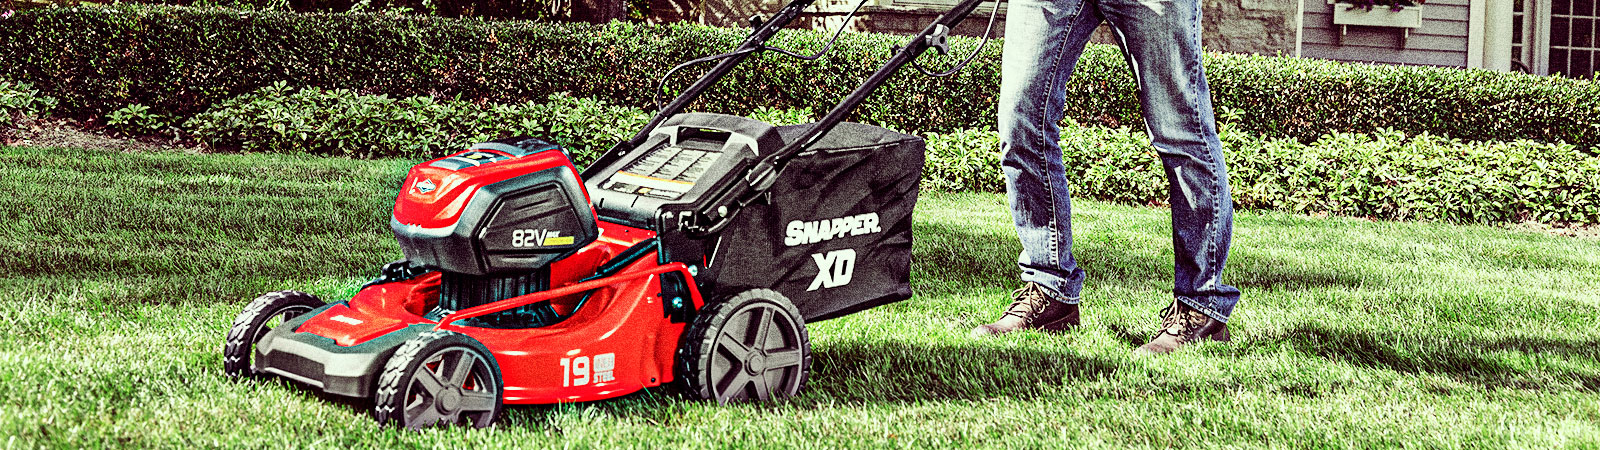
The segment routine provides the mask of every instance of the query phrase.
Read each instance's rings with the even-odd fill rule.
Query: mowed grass
[[[972,447],[1017,448],[1106,447],[1600,447],[1600,241],[1473,227],[1240,212],[1227,276],[1246,296],[1233,318],[1234,343],[1199,345],[1159,358],[1131,354],[1158,326],[1157,311],[1170,301],[1171,247],[1166,210],[1076,201],[1077,255],[1089,272],[1083,328],[1060,335],[1027,332],[990,340],[969,339],[968,328],[995,318],[1017,283],[1014,259],[1019,248],[1000,194],[925,194],[918,206],[912,300],[810,326],[815,360],[809,386],[800,397],[777,405],[717,406],[651,391],[611,402],[513,408],[494,429],[405,432],[379,427],[360,405],[322,397],[287,382],[230,382],[220,371],[223,334],[243,304],[263,291],[291,288],[347,297],[383,263],[400,257],[385,220],[408,161],[221,154],[121,153],[68,149],[2,148],[0,157],[0,323],[0,447],[250,447],[275,448],[661,447]]]

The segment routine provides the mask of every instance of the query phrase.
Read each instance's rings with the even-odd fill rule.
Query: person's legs
[[[1137,81],[1147,129],[1152,142],[1161,157],[1168,178],[1175,252],[1175,284],[1173,292],[1177,303],[1198,314],[1225,325],[1239,299],[1239,291],[1221,280],[1231,240],[1233,207],[1221,145],[1217,137],[1210,95],[1201,63],[1199,0],[1099,0],[1102,14],[1112,26]]]
[[[1059,140],[1059,125],[1065,102],[1064,86],[1093,31],[1102,21],[1094,0],[1022,0],[1008,3],[998,114],[1002,156],[1002,170],[1006,179],[1008,200],[1023,249],[1018,259],[1023,281],[1037,283],[1067,303],[1078,303],[1084,277],[1072,254],[1070,200]]]
[[[1025,286],[1015,293],[1016,300],[1000,320],[974,329],[974,335],[994,335],[1026,328],[1061,330],[1078,325],[1078,304],[1085,275],[1072,256],[1070,200],[1061,154],[1058,123],[1063,113],[1065,97],[1064,86],[1089,38],[1102,19],[1093,0],[1015,0],[1007,4],[1006,37],[1003,50],[998,125],[1009,204],[1023,249],[1017,260]]]

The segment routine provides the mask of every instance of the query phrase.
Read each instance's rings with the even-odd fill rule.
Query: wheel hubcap
[[[426,427],[440,423],[455,424],[468,420],[475,424],[487,423],[491,418],[499,397],[487,363],[474,352],[464,348],[446,348],[424,360],[410,380],[404,407],[405,425],[412,428]]]
[[[724,403],[734,400],[765,400],[790,395],[798,390],[803,374],[803,357],[800,334],[802,325],[770,303],[753,303],[737,311],[725,322],[717,335],[709,371],[709,386],[718,401]]]
[[[746,367],[747,372],[753,375],[761,373],[765,370],[765,356],[758,352],[750,354]]]
[[[440,413],[450,413],[455,411],[460,407],[461,393],[456,389],[449,389],[440,393],[437,402],[437,408]]]

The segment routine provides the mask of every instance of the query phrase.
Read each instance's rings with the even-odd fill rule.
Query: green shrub
[[[174,125],[169,117],[152,112],[148,106],[138,104],[134,104],[119,109],[106,116],[107,125],[115,130],[136,135],[170,135]]]
[[[427,96],[393,98],[383,95],[362,95],[351,90],[298,89],[282,82],[221,103],[184,124],[189,134],[212,145],[257,151],[369,157],[380,156],[438,156],[482,141],[515,135],[536,135],[567,146],[578,160],[587,161],[643,127],[648,117],[634,109],[610,106],[596,100],[559,95],[550,96],[546,102],[509,105],[480,105],[460,100],[437,100]]]
[[[815,122],[817,118],[810,108],[791,109],[789,110],[767,107],[759,107],[748,116],[754,119],[775,125],[793,125],[810,123]]]
[[[18,116],[26,116],[39,117],[47,114],[58,104],[55,98],[43,95],[28,83],[0,80],[0,120],[5,120],[9,124]]]
[[[1426,134],[1410,136],[1392,129],[1373,134],[1333,133],[1308,145],[1289,139],[1264,139],[1226,122],[1220,129],[1236,203],[1241,208],[1405,220],[1431,220],[1461,223],[1493,223],[1517,221],[1600,223],[1600,160],[1566,145],[1525,141],[1474,143]],[[425,96],[398,99],[343,90],[297,89],[282,83],[221,103],[187,123],[188,134],[213,144],[257,151],[362,156],[434,157],[489,139],[519,134],[543,137],[568,146],[580,168],[616,142],[632,136],[649,118],[643,111],[562,95],[551,96],[544,104],[480,105],[458,100],[437,101]],[[1075,196],[1142,205],[1165,205],[1168,192],[1160,161],[1144,134],[1121,128],[1069,126],[1062,129],[1064,163]],[[943,191],[1003,191],[998,136],[990,130],[965,130],[946,133],[924,133],[928,144],[923,187]],[[764,120],[788,124],[809,122],[814,115],[810,110],[763,109],[756,114]]]
[[[98,117],[130,103],[149,105],[156,113],[187,116],[207,110],[214,103],[278,83],[404,97],[421,96],[519,105],[563,92],[616,105],[652,108],[657,78],[676,63],[734,48],[747,31],[682,24],[651,26],[622,23],[603,25],[496,22],[370,14],[298,14],[290,12],[122,6],[107,8],[60,8],[26,11],[0,23],[0,75],[27,81],[60,98],[66,114]],[[1233,111],[1240,129],[1270,137],[1310,142],[1329,132],[1371,133],[1382,128],[1469,140],[1531,140],[1569,143],[1588,151],[1600,146],[1600,82],[1448,68],[1379,66],[1281,57],[1209,54],[1204,61],[1217,109]],[[855,33],[842,38],[832,54],[810,63],[767,53],[744,64],[694,106],[699,110],[745,115],[761,108],[827,110],[880,64],[905,36]],[[993,127],[1001,45],[991,45],[965,71],[953,78],[930,78],[904,70],[863,104],[854,120],[921,132]],[[1083,124],[1135,127],[1141,121],[1132,79],[1119,52],[1112,46],[1090,45],[1067,87],[1066,117]],[[819,49],[827,37],[823,32],[786,31],[770,44],[807,53]],[[954,38],[955,56],[976,46],[975,39]],[[687,69],[668,85],[681,89],[698,71]],[[929,57],[933,66],[948,64],[953,57]]]
[[[994,131],[978,130],[961,130],[948,133],[927,133],[924,137],[926,141],[926,158],[923,179],[923,188],[942,191],[964,191],[1003,192],[1005,188],[1004,180],[1000,171],[1000,147],[998,135]]]
[[[1411,136],[1389,129],[1372,134],[1332,133],[1308,145],[1289,139],[1267,139],[1225,124],[1220,130],[1235,203],[1239,208],[1403,220],[1425,220],[1458,223],[1497,223],[1517,221],[1600,223],[1600,160],[1566,144],[1546,144],[1526,140],[1476,143],[1426,134]],[[1142,133],[1098,127],[1069,127],[1063,129],[1064,162],[1074,195],[1123,203],[1166,205],[1168,189],[1160,160]],[[997,141],[986,149],[974,148],[998,156]]]
[[[1547,144],[1525,141],[1472,143],[1426,134],[1410,136],[1390,129],[1373,134],[1334,133],[1308,145],[1286,140],[1266,140],[1239,132],[1222,134],[1235,187],[1235,202],[1242,208],[1330,214],[1387,219],[1444,221],[1458,223],[1487,223],[1520,221],[1600,223],[1600,160],[1565,144]]]
[[[1391,129],[1372,134],[1334,133],[1307,145],[1290,139],[1265,139],[1225,124],[1221,131],[1234,199],[1239,208],[1403,220],[1424,220],[1460,223],[1499,223],[1517,221],[1600,223],[1600,160],[1565,144],[1549,144],[1526,141],[1473,143],[1426,134],[1411,136]],[[1064,163],[1074,196],[1141,205],[1167,205],[1168,189],[1160,160],[1144,134],[1123,128],[1071,126],[1062,129]],[[1004,182],[999,169],[999,139],[994,132],[986,130],[927,135],[928,151],[924,186],[944,190],[1004,191]]]

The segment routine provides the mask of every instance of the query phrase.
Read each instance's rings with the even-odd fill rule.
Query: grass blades
[[[1156,330],[1158,310],[1171,300],[1171,251],[1167,211],[1086,201],[1075,203],[1076,255],[1089,273],[1082,329],[1058,335],[1025,332],[997,339],[972,340],[966,331],[997,316],[1016,284],[1016,241],[1002,195],[925,193],[918,206],[911,300],[812,325],[815,362],[807,391],[787,404],[718,407],[651,391],[604,403],[512,408],[495,429],[406,432],[378,427],[360,404],[325,398],[283,381],[231,383],[220,373],[222,335],[245,302],[264,291],[294,287],[331,297],[348,296],[383,263],[400,257],[385,221],[408,161],[221,154],[127,153],[4,147],[0,152],[0,213],[0,393],[0,445],[11,447],[252,447],[351,448],[482,447],[715,448],[834,447],[1143,448],[1190,447],[1595,447],[1600,438],[1600,241],[1478,227],[1240,212],[1226,278],[1246,295],[1232,321],[1234,343],[1198,345],[1164,357],[1140,357],[1129,352]]]

